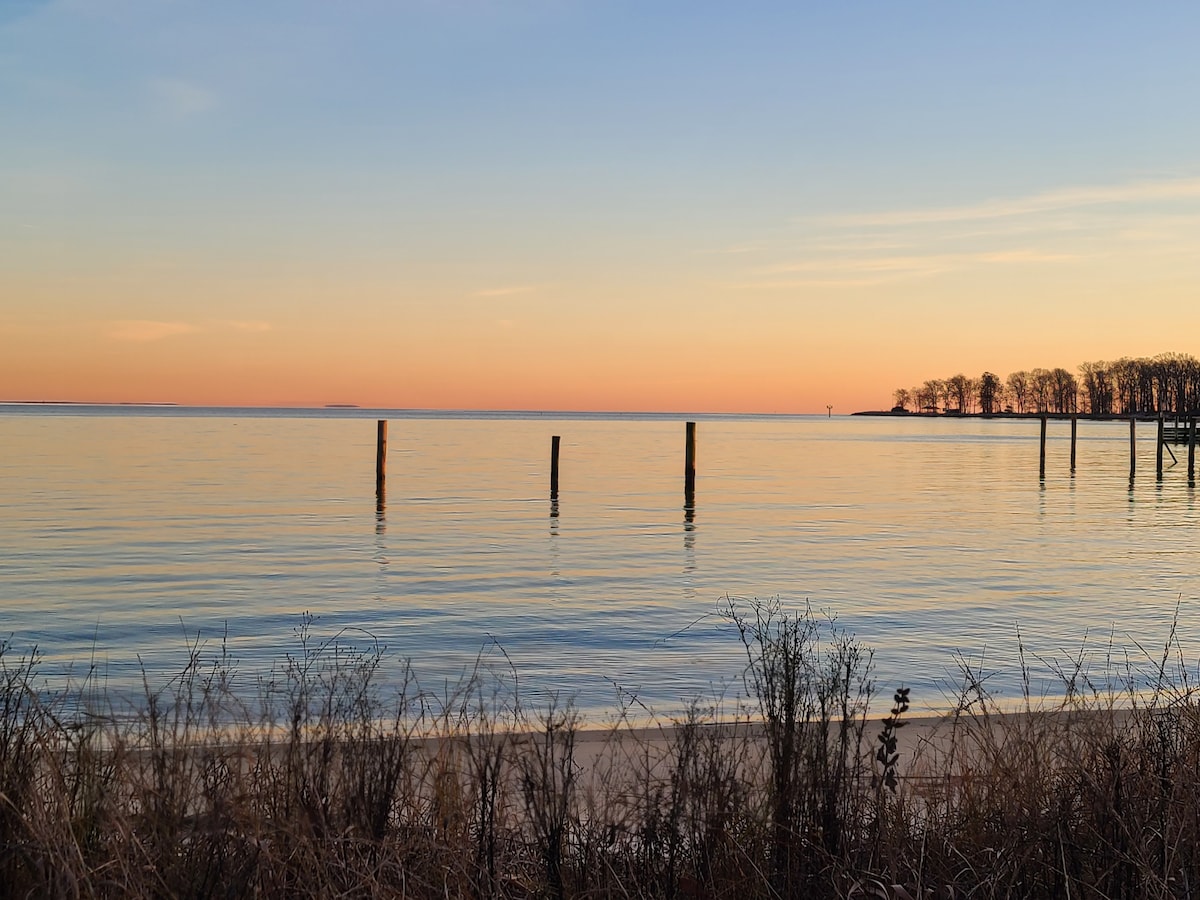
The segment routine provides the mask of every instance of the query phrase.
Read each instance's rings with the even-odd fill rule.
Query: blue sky
[[[309,402],[353,396],[405,405],[627,406],[651,394],[647,406],[753,406],[823,408],[826,396],[856,406],[918,378],[1190,348],[1173,337],[1200,321],[1178,313],[1200,279],[1190,251],[1199,230],[1197,7],[1092,3],[894,4],[207,2],[120,0],[4,0],[0,17],[0,331],[30,350],[0,373],[21,394],[94,389],[113,399],[150,372],[175,396],[231,402]],[[1121,297],[1170,309],[1177,328],[1130,327]],[[539,353],[576,371],[570,385],[548,392],[530,356]],[[355,360],[390,330],[401,344],[392,367],[366,367]],[[276,372],[258,394],[236,395],[255,354]],[[854,382],[846,354],[864,349],[879,368]],[[709,373],[678,374],[690,354],[711,360]],[[79,388],[56,375],[69,360]]]

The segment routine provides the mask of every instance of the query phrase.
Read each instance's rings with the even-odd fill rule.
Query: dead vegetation
[[[725,613],[746,649],[746,686],[753,705],[732,710],[694,704],[685,716],[660,726],[633,726],[624,715],[608,730],[584,729],[568,701],[530,711],[483,672],[438,699],[421,692],[413,679],[380,679],[382,650],[369,642],[313,642],[302,627],[297,651],[272,678],[246,688],[227,654],[194,645],[180,674],[164,687],[147,686],[135,707],[117,710],[91,682],[51,695],[38,674],[38,659],[0,643],[0,887],[11,897],[433,897],[894,898],[1021,897],[1191,898],[1200,893],[1200,715],[1185,670],[1168,645],[1148,686],[1131,677],[1123,694],[1091,689],[1078,666],[1061,674],[1065,696],[1053,704],[1029,702],[1019,714],[1000,712],[979,674],[966,667],[959,707],[930,741],[904,743],[908,691],[896,690],[888,717],[872,720],[871,655],[848,636],[807,611],[792,614],[775,602],[733,604]]]

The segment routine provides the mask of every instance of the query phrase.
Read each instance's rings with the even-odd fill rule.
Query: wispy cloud
[[[1075,261],[1081,258],[1078,254],[1048,252],[1029,249],[1027,250],[1016,250],[974,254],[973,258],[979,262],[1001,264],[1050,263]]]
[[[926,255],[928,256],[897,256],[850,258],[816,259],[774,265],[761,270],[766,274],[803,273],[836,273],[845,272],[893,274],[897,275],[916,274],[934,274],[947,268],[947,261],[955,257]]]
[[[995,219],[1105,205],[1146,203],[1200,198],[1200,178],[1181,178],[1153,181],[1143,181],[1124,184],[1084,186],[1041,192],[1020,197],[995,199],[969,205],[886,211],[826,217],[824,221],[839,226],[875,227],[930,224]]]
[[[485,289],[474,292],[471,296],[481,298],[495,298],[530,293],[539,289],[540,285],[519,285]]]
[[[225,326],[236,331],[252,333],[259,333],[272,330],[273,326],[270,322],[264,321],[227,320],[220,323]]]
[[[155,341],[186,334],[205,333],[236,332],[250,334],[264,333],[273,330],[271,322],[255,320],[217,320],[202,324],[180,321],[138,320],[117,320],[108,322],[103,333],[111,339],[120,341],[143,342]]]
[[[980,265],[1021,265],[1066,262],[1080,258],[1072,254],[1043,252],[1032,248],[990,252],[845,257],[812,259],[774,265],[758,270],[763,279],[738,285],[743,288],[774,289],[805,287],[867,287],[904,279],[928,277]],[[778,276],[801,276],[794,278]]]
[[[170,337],[200,331],[199,327],[191,323],[175,321],[131,320],[121,320],[108,323],[105,333],[109,338],[120,341],[143,342],[155,341]]]
[[[214,109],[218,103],[216,95],[206,88],[192,82],[176,79],[154,79],[149,86],[151,94],[160,112],[170,118],[178,120],[190,119]]]
[[[694,251],[701,254],[718,255],[740,255],[761,252],[769,246],[761,241],[754,243],[744,243],[714,248],[703,249]]]
[[[984,278],[1003,269],[1026,274],[1038,267],[1078,265],[1085,261],[1109,265],[1135,257],[1182,258],[1194,252],[1200,220],[1200,177],[1178,177],[1100,185],[1068,187],[956,206],[885,210],[849,215],[816,215],[792,219],[791,228],[766,242],[749,240],[729,247],[756,251],[723,286],[737,290],[772,291],[815,289],[865,289],[965,273]]]
[[[825,278],[770,279],[731,284],[727,286],[736,290],[754,290],[758,291],[787,290],[806,288],[852,288],[875,287],[896,280],[895,278],[882,277],[872,278],[832,277]]]

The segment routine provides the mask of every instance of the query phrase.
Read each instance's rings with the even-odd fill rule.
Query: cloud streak
[[[878,227],[932,224],[1000,219],[1105,205],[1179,201],[1200,198],[1200,177],[1136,182],[1120,185],[1098,185],[1052,190],[1015,198],[995,199],[976,204],[936,208],[899,210],[825,217],[822,221],[844,227]]]
[[[270,331],[274,328],[270,322],[253,320],[221,320],[206,326],[191,322],[179,321],[140,320],[116,320],[108,323],[104,331],[105,336],[113,340],[128,342],[152,342],[187,334],[192,334],[216,331],[231,331],[249,334],[256,334]]]
[[[790,258],[746,270],[736,288],[758,290],[813,288],[865,288],[965,271],[985,272],[996,267],[1014,268],[1077,263],[1084,260],[1125,258],[1152,250],[1159,255],[1192,252],[1196,224],[1200,222],[1200,177],[1182,177],[1104,185],[1067,187],[1019,196],[953,206],[879,211],[846,215],[818,215],[792,220],[800,229],[791,242]]]
[[[224,326],[233,330],[248,333],[260,333],[270,331],[273,327],[270,322],[262,321],[228,320],[221,323]]]
[[[776,265],[759,270],[766,279],[737,285],[742,288],[777,289],[804,287],[867,287],[905,279],[929,277],[978,265],[1020,265],[1070,262],[1082,258],[1074,254],[1052,253],[1031,249],[1016,249],[1007,251],[850,258],[814,259]],[[777,277],[789,275],[802,276],[797,278]]]
[[[150,82],[149,88],[159,110],[169,118],[183,120],[194,118],[210,111],[217,106],[217,97],[212,91],[194,83],[177,79],[156,79]]]
[[[178,321],[132,320],[120,320],[109,323],[105,335],[113,340],[131,342],[152,342],[175,336],[200,331],[199,327],[191,323]]]
[[[539,289],[539,285],[520,285],[487,289],[476,291],[471,296],[479,298],[496,298],[516,295],[530,293]]]

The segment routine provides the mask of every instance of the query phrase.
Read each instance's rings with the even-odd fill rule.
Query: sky
[[[933,378],[1200,350],[1200,4],[1176,2],[752,2],[573,0],[0,0],[0,400],[430,408],[804,413],[888,408],[893,390]]]

